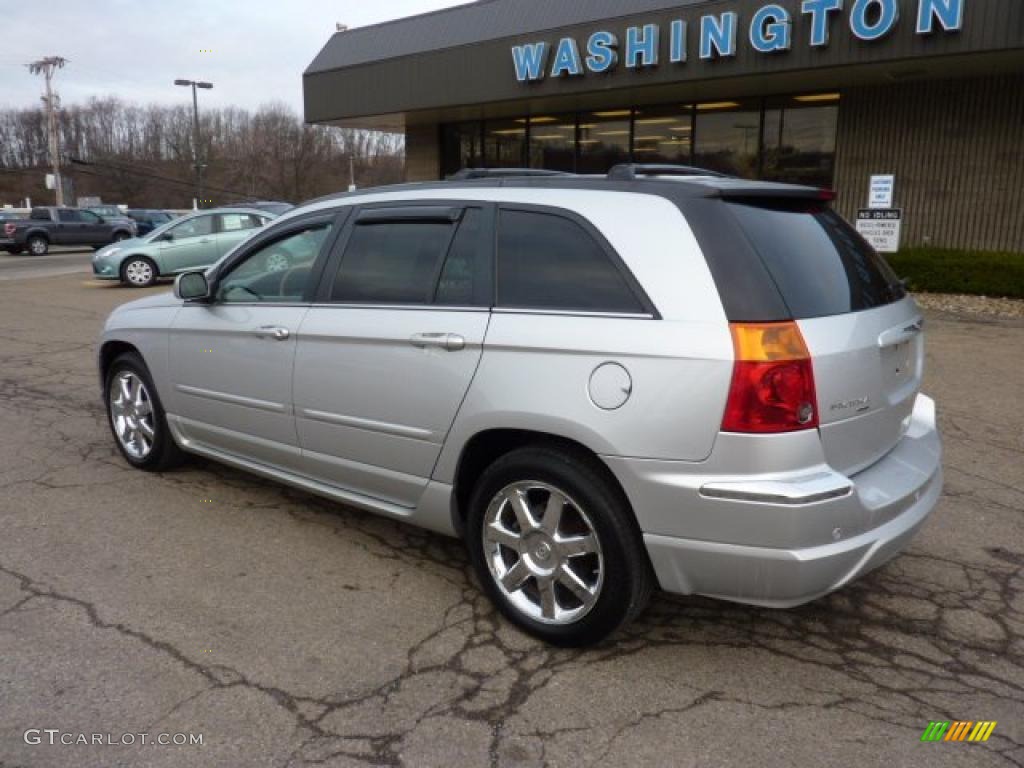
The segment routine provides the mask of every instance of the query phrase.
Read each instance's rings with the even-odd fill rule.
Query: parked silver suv
[[[555,644],[582,645],[598,641],[640,613],[654,587],[776,608],[799,605],[837,589],[895,556],[921,526],[940,496],[942,475],[933,401],[919,393],[924,358],[921,313],[887,265],[828,205],[828,194],[809,188],[721,178],[687,169],[624,167],[603,178],[498,176],[379,189],[317,201],[292,211],[226,256],[212,270],[179,276],[174,292],[123,305],[108,318],[98,357],[113,436],[128,462],[143,470],[165,470],[192,452],[356,506],[464,539],[481,583],[502,612],[519,626]]]

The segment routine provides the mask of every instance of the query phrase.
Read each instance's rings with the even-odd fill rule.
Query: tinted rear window
[[[905,296],[905,291],[891,267],[836,213],[824,205],[805,202],[744,202],[727,202],[727,207],[751,246],[760,258],[794,319],[805,319],[843,314],[871,309],[898,301]]]
[[[511,210],[503,210],[500,215],[498,246],[498,306],[506,308],[623,313],[643,313],[645,309],[632,291],[625,278],[604,250],[582,226],[564,217],[545,213]]]

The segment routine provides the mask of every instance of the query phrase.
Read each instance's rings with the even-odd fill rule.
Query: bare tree
[[[297,202],[348,188],[350,157],[359,187],[400,182],[404,169],[402,137],[389,134],[307,125],[284,103],[270,103],[253,112],[233,107],[203,111],[201,155],[210,159],[205,181],[216,204],[230,203],[248,199],[279,199]],[[187,208],[192,198],[193,133],[191,111],[180,106],[143,106],[126,103],[116,98],[105,98],[67,107],[58,113],[58,127],[64,157],[72,162],[64,167],[65,176],[72,176],[77,196],[100,196],[105,201],[143,207]],[[17,202],[26,196],[44,199],[43,183],[48,159],[46,115],[42,109],[0,110],[0,204]]]

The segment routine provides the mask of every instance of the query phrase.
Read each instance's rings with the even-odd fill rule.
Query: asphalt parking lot
[[[794,611],[773,611],[660,595],[637,624],[605,646],[584,653],[549,649],[509,628],[478,592],[459,543],[364,514],[206,462],[160,477],[131,471],[115,452],[98,396],[93,343],[110,308],[145,294],[71,275],[0,281],[0,766],[421,766],[847,766],[1024,766],[1024,385],[1024,323],[929,314],[928,392],[938,399],[947,452],[947,486],[941,505],[907,554],[837,595]],[[202,734],[202,746],[26,745],[26,729],[54,729],[73,734]],[[931,720],[999,721],[989,743],[921,743]]]

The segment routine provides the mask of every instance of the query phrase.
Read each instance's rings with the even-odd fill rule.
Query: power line
[[[193,182],[159,175],[154,173],[137,170],[116,163],[88,161],[73,157],[67,158],[71,164],[87,175],[99,176],[109,178],[109,175],[88,171],[83,167],[105,168],[116,172],[125,173],[161,182],[184,186],[193,186]],[[246,199],[253,198],[252,194],[237,191],[224,188],[206,186],[207,190]]]

